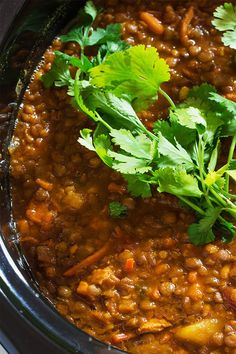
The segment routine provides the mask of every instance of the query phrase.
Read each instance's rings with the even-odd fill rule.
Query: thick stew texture
[[[51,68],[54,57],[54,50],[60,50],[68,54],[78,55],[79,44],[72,42],[64,44],[57,38],[46,52],[24,96],[10,149],[14,216],[17,222],[22,247],[41,290],[52,302],[61,315],[90,335],[132,353],[158,354],[177,353],[181,354],[194,353],[207,354],[236,353],[236,239],[227,245],[220,241],[200,247],[192,245],[188,240],[187,228],[195,216],[172,196],[153,191],[153,197],[144,199],[131,197],[120,174],[106,167],[97,156],[78,143],[77,139],[82,128],[93,125],[82,113],[78,113],[71,105],[66,89],[58,87],[46,89],[39,77]],[[156,47],[161,57],[166,60],[171,69],[171,81],[164,87],[175,101],[182,100],[193,85],[207,82],[215,86],[220,93],[235,101],[236,96],[235,51],[222,45],[221,36],[211,24],[213,11],[224,2],[215,0],[189,1],[107,0],[102,4],[104,9],[96,22],[101,28],[110,23],[122,23],[122,38],[131,45],[140,44]],[[160,98],[149,110],[140,112],[139,117],[150,129],[156,119],[166,118],[167,102]],[[129,209],[127,215],[121,218],[112,218],[109,214],[109,204],[113,201],[119,201]],[[151,22],[147,13],[158,19],[156,23]]]

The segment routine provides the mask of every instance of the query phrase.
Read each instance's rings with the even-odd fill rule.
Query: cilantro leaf
[[[219,152],[221,145],[220,140],[218,139],[215,147],[212,152],[209,162],[208,167],[208,171],[211,172],[209,171],[214,171],[217,164],[218,156],[219,156]]]
[[[71,76],[69,69],[69,65],[65,59],[60,57],[56,56],[51,69],[50,71],[43,75],[42,75],[41,79],[45,87],[46,88],[50,88],[53,84],[58,87],[67,86],[70,88],[74,83],[74,81]]]
[[[112,165],[114,169],[124,174],[130,174],[143,173],[147,172],[151,170],[150,161],[144,159],[140,159],[132,156],[127,155],[122,151],[114,152],[116,151],[108,151],[108,155],[114,159],[113,161],[113,165]]]
[[[81,58],[79,58],[75,56],[71,56],[67,54],[60,51],[56,51],[54,52],[56,56],[57,57],[62,58],[66,63],[71,65],[77,68],[80,68],[81,72],[87,72],[93,65],[85,55],[81,54]]]
[[[96,151],[93,145],[92,135],[91,137],[92,130],[90,129],[86,129],[86,128],[80,131],[81,138],[78,138],[78,142],[83,146],[92,151]]]
[[[197,180],[191,174],[187,174],[186,170],[182,167],[173,168],[169,167],[165,167],[153,172],[153,181],[158,181],[158,188],[157,188],[159,192],[166,192],[172,194],[176,196],[182,196],[199,197],[203,194],[199,189]]]
[[[115,144],[120,146],[122,150],[123,150],[131,155],[135,157],[152,161],[156,153],[156,143],[155,141],[151,141],[145,134],[140,134],[136,136],[135,136],[128,130],[122,129],[118,130],[112,129],[110,133],[110,135],[113,139],[112,140]]]
[[[235,182],[236,180],[236,170],[229,170],[226,172]]]
[[[230,46],[231,48],[236,49],[236,6],[235,6],[231,3],[225,3],[225,4],[218,7],[216,9],[213,15],[214,15],[214,19],[212,23],[218,30],[224,32],[222,39],[222,41],[226,46]]]
[[[83,10],[81,11],[85,12],[80,14],[82,15],[86,14],[91,17],[90,22],[92,18],[92,22],[93,21],[95,20],[98,14],[98,12],[93,2],[94,1],[87,1],[85,5]]]
[[[85,32],[83,27],[79,27],[73,29],[65,35],[61,35],[60,38],[60,39],[64,44],[64,42],[68,42],[72,41],[77,43],[83,48],[85,47],[85,43],[87,40],[87,36]]]
[[[112,42],[120,40],[121,30],[121,24],[117,23],[113,24],[109,24],[105,29],[101,28],[98,28],[92,32],[90,36],[88,37],[88,41],[86,44],[86,46],[91,46],[100,44],[104,44],[110,41]]]
[[[214,92],[211,92],[209,96],[209,100],[210,100],[217,104],[217,109],[223,113],[225,114],[222,116],[224,120],[225,121],[229,120],[236,119],[236,103]]]
[[[139,174],[131,175],[125,174],[123,176],[127,182],[127,187],[132,196],[137,197],[147,198],[151,196],[151,191],[150,184],[146,181],[143,180],[143,176]]]
[[[125,100],[126,99],[116,97],[113,93],[94,90],[87,96],[86,103],[88,107],[93,110],[96,110],[104,114],[104,119],[109,125],[115,129],[119,129],[121,127],[139,132],[145,129],[143,125],[139,119],[130,103]]]
[[[236,169],[236,159],[232,159],[230,162],[229,166],[229,170],[231,170]]]
[[[236,229],[233,223],[229,222],[225,220],[225,221],[220,224],[220,226],[223,232],[222,238],[223,242],[227,243],[231,241],[233,241],[232,240],[236,233]]]
[[[94,145],[96,152],[101,159],[108,167],[112,167],[113,169],[113,161],[111,157],[109,155],[109,149],[111,146],[111,142],[109,136],[106,134],[99,134],[101,135],[96,135],[94,138]]]
[[[80,27],[72,29],[70,32],[65,35],[62,35],[60,38],[62,42],[75,42],[77,43],[83,48],[100,44],[103,44],[109,41],[113,41],[120,40],[121,30],[121,25],[117,23],[116,24],[112,24],[108,25],[105,29],[101,28],[93,29],[89,27]]]
[[[183,148],[176,140],[175,145],[171,143],[159,132],[158,137],[158,151],[161,157],[159,158],[158,163],[159,167],[175,166],[184,165],[187,170],[189,170],[193,169],[194,165],[192,160],[190,156],[184,148]]]
[[[172,112],[170,112],[170,117],[169,121],[165,120],[157,120],[154,124],[153,130],[156,135],[160,132],[167,140],[173,144],[177,141],[179,143],[185,148],[192,144],[196,139],[196,132],[193,130],[179,124],[178,123],[173,117]]]
[[[162,83],[169,80],[170,76],[168,66],[164,60],[159,58],[159,56],[155,48],[147,48],[143,45],[138,45],[123,51],[115,53],[107,57],[103,63],[95,67],[90,70],[92,84],[100,88],[104,88],[119,97],[122,97],[128,100],[132,103],[136,110],[141,110],[148,107],[148,105],[156,99],[159,88]]]
[[[204,83],[199,86],[194,86],[189,92],[188,98],[189,97],[195,98],[197,99],[201,99],[203,105],[204,101],[207,102],[206,100],[212,93],[216,93],[217,92],[215,87],[209,84],[205,83]]]
[[[229,100],[222,96],[216,93],[211,93],[209,97],[210,100],[215,103],[218,112],[220,112],[221,118],[222,119],[224,123],[221,128],[220,135],[221,136],[232,136],[236,134],[236,103],[230,100]]]
[[[206,144],[212,145],[215,135],[218,131],[220,127],[224,126],[224,113],[221,108],[219,112],[219,103],[213,100],[214,95],[216,92],[215,88],[210,85],[206,84],[201,84],[203,85],[197,86],[190,90],[188,98],[182,103],[178,105],[171,115],[171,119],[176,119],[178,123],[191,129],[195,129],[201,134],[203,134],[204,140]]]
[[[233,31],[228,31],[224,34],[222,39],[224,44],[226,45],[224,46],[228,46],[232,48],[232,49],[236,49],[236,25],[235,28]]]
[[[214,241],[215,237],[214,232],[213,234],[212,228],[216,221],[222,210],[221,208],[207,208],[206,212],[204,217],[200,219],[200,221],[189,226],[188,231],[189,237],[191,242],[195,245],[203,245],[210,242]]]
[[[86,81],[84,82],[79,79],[80,72],[78,69],[74,82],[74,99],[73,103],[76,108],[80,111],[85,113],[86,114],[93,120],[96,122],[100,121],[99,120],[99,116],[98,113],[88,108],[83,99],[82,94],[81,94],[84,88],[89,86],[89,83]]]
[[[227,122],[222,128],[220,132],[220,136],[223,137],[227,137],[236,135],[236,118],[231,121]]]
[[[109,204],[109,213],[111,217],[116,218],[120,218],[126,216],[127,212],[127,206],[124,205],[119,202],[114,201],[110,203]]]
[[[170,113],[170,120],[174,120],[178,121],[179,124],[186,127],[190,129],[197,129],[199,125],[200,126],[206,127],[206,121],[202,115],[201,111],[197,108],[193,106],[187,106],[187,102],[186,104],[181,105],[175,109],[173,109]]]
[[[113,41],[110,40],[105,43],[101,45],[100,44],[97,55],[93,57],[91,61],[94,67],[100,64],[105,60],[108,55],[121,51],[128,49],[130,46],[129,44],[122,40],[119,40]]]

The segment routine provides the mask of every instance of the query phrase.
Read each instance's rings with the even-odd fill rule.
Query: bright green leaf
[[[54,62],[53,62],[51,70],[49,71],[45,74],[41,76],[41,79],[46,89],[52,86],[53,84],[58,87],[67,86],[73,86],[74,82],[70,74],[69,68],[69,64],[63,59],[65,58],[57,57],[56,55]]]
[[[88,96],[86,100],[86,104],[91,110],[95,110],[102,113],[104,115],[104,119],[112,128],[117,129],[124,128],[133,131],[142,132],[145,128],[139,119],[131,105],[131,104],[124,99],[116,97],[113,93],[106,93],[99,90],[94,89]]]
[[[123,174],[128,174],[143,173],[147,172],[152,169],[149,165],[150,161],[145,160],[126,155],[121,151],[120,152],[108,151],[109,156],[113,158],[113,168]]]
[[[134,175],[124,175],[124,177],[127,182],[127,187],[132,196],[137,197],[141,196],[139,197],[147,198],[151,196],[151,191],[149,183],[143,180],[142,181],[142,176],[138,174]]]
[[[195,245],[203,245],[207,243],[213,242],[215,238],[212,228],[214,225],[222,210],[221,208],[210,208],[206,210],[206,213],[204,217],[202,217],[198,223],[195,223],[189,226],[188,231],[189,238],[191,242]]]
[[[162,167],[175,166],[184,165],[187,170],[191,170],[193,167],[193,162],[190,156],[184,148],[177,142],[174,145],[171,143],[159,132],[158,137],[158,151],[161,156],[159,160],[159,166]]]
[[[218,6],[215,11],[213,15],[214,15],[214,19],[212,23],[218,30],[224,32],[222,39],[223,43],[228,46],[229,46],[234,49],[236,49],[236,6],[235,6],[231,3],[224,3],[224,5]]]
[[[92,79],[92,84],[100,88],[103,88],[114,93],[117,97],[124,97],[130,101],[138,111],[145,108],[156,98],[161,82],[162,83],[170,79],[169,68],[165,61],[159,58],[159,56],[155,48],[147,48],[143,45],[139,45],[130,48],[124,51],[115,53],[107,57],[105,61],[100,65],[93,68],[90,71]]]
[[[208,169],[209,173],[210,171],[214,171],[217,164],[219,153],[220,148],[221,144],[220,145],[220,140],[218,139],[217,143],[213,151],[212,152],[210,160],[208,165]]]
[[[166,192],[172,194],[176,196],[181,196],[200,197],[202,194],[198,186],[198,183],[196,178],[186,172],[184,168],[179,167],[175,169],[170,167],[166,167],[158,170],[154,172],[153,176],[153,180],[158,182],[158,192]]]
[[[111,146],[111,143],[108,135],[102,134],[97,136],[94,139],[94,146],[97,154],[100,158],[107,166],[112,167],[113,167],[113,161],[111,157],[109,155],[108,151]]]
[[[236,170],[229,170],[225,172],[228,174],[235,182],[236,180]]]
[[[92,130],[90,129],[86,129],[86,128],[80,131],[81,138],[78,138],[78,142],[83,146],[92,151],[96,151],[93,145],[92,135],[91,137]]]
[[[144,134],[140,134],[136,136],[135,136],[128,130],[122,129],[118,130],[112,129],[109,135],[113,138],[112,141],[127,153],[135,157],[152,161],[156,152],[155,149],[156,145],[156,141],[152,141]]]
[[[111,217],[115,218],[119,218],[124,217],[127,213],[127,206],[124,205],[119,202],[115,201],[109,203],[109,213]]]

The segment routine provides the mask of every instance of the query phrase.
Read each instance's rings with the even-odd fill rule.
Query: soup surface
[[[236,300],[236,239],[226,245],[220,241],[200,247],[189,244],[186,227],[195,219],[190,211],[182,207],[174,197],[153,191],[153,197],[145,199],[131,197],[121,176],[104,165],[96,155],[80,145],[77,141],[81,129],[91,124],[85,116],[72,108],[65,88],[44,88],[40,76],[49,70],[54,59],[54,50],[61,50],[68,54],[78,54],[78,44],[72,42],[63,44],[56,38],[47,51],[24,96],[10,150],[14,214],[21,237],[22,247],[42,291],[53,303],[58,311],[76,326],[101,340],[133,353],[158,354],[177,353],[181,354],[194,353],[236,353],[236,320],[235,316]],[[139,43],[156,47],[161,57],[165,58],[171,69],[171,81],[164,87],[175,101],[181,100],[191,86],[205,82],[210,83],[229,99],[236,99],[236,76],[233,50],[223,46],[220,35],[211,24],[213,10],[223,1],[158,1],[107,0],[98,20],[100,26],[118,22],[122,24],[122,36],[131,46]],[[155,119],[166,118],[167,104],[161,99],[148,110],[140,113],[140,117],[147,127],[151,128]],[[109,216],[108,204],[117,200],[128,207],[128,215],[117,220]],[[149,12],[161,21],[165,31],[158,33],[139,16],[141,11]],[[82,264],[73,274],[73,265]]]

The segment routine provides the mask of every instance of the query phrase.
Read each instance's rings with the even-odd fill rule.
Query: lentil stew
[[[172,196],[155,192],[151,198],[132,198],[128,192],[122,176],[105,166],[94,152],[89,151],[79,144],[77,140],[81,129],[92,125],[84,115],[71,106],[69,96],[64,88],[55,87],[46,89],[39,78],[52,67],[55,49],[70,55],[79,53],[79,46],[76,42],[62,43],[57,37],[46,52],[24,96],[11,145],[9,149],[11,156],[11,173],[14,216],[17,222],[22,248],[41,290],[54,305],[61,315],[90,335],[132,353],[156,354],[161,353],[198,353],[203,354],[236,353],[236,289],[235,285],[236,269],[236,239],[227,245],[219,240],[213,244],[197,247],[189,243],[187,232],[188,225],[194,221],[194,215]],[[166,92],[177,101],[184,99],[192,86],[206,82],[215,86],[221,94],[236,102],[236,80],[234,51],[222,45],[221,36],[211,24],[214,9],[224,2],[216,0],[187,1],[182,4],[176,0],[160,1],[105,0],[103,4],[105,9],[97,19],[99,26],[104,27],[111,23],[122,23],[122,38],[131,45],[142,44],[155,47],[171,68],[171,81],[165,85]],[[162,98],[149,109],[138,114],[148,129],[157,118],[167,118],[167,103]],[[110,218],[109,203],[117,200],[127,207],[128,213],[124,218]]]

